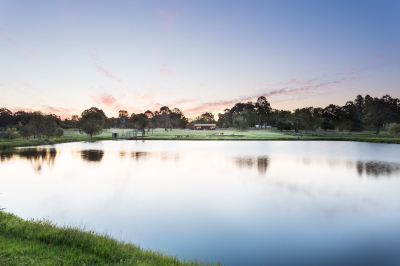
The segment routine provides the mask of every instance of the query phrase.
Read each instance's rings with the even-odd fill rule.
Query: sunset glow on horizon
[[[239,102],[255,101],[259,96],[265,96],[275,109],[292,109],[309,106],[324,106],[330,103],[343,104],[358,94],[380,96],[387,94],[400,98],[400,1],[321,1],[313,0],[291,1],[191,1],[60,1],[43,0],[39,1],[0,0],[0,106],[13,110],[36,110],[68,117],[93,106],[103,109],[108,116],[117,116],[120,109],[135,113],[158,109],[162,106],[177,107],[190,118],[207,111],[217,113]]]

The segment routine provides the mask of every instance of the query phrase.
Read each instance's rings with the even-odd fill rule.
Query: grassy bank
[[[377,135],[372,132],[336,132],[332,131],[324,132],[325,131],[293,133],[295,132],[283,132],[267,130],[226,130],[200,131],[184,129],[174,129],[170,131],[166,131],[163,129],[155,129],[154,131],[146,133],[145,140],[257,140],[261,141],[284,140],[296,140],[335,141],[352,141],[363,142],[400,144],[400,138],[391,136],[384,132],[379,135]],[[57,138],[53,138],[49,140],[41,139],[24,139],[0,140],[0,150],[16,147],[31,146],[71,142],[84,141],[90,140],[88,136],[75,129],[70,129],[64,131],[64,136]],[[111,132],[118,132],[122,135],[129,130],[115,129],[108,129],[103,131],[100,135],[94,137],[93,140],[108,140],[112,139]]]
[[[92,233],[70,228],[59,228],[44,222],[25,221],[13,215],[0,211],[0,265],[144,265],[200,265],[193,263],[185,263],[171,257],[149,251],[145,251],[133,245],[118,242],[110,238]]]

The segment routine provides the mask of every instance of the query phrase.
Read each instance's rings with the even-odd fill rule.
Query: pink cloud
[[[44,113],[48,113],[57,115],[64,119],[65,118],[67,118],[76,113],[76,110],[71,108],[59,107],[47,105],[42,105],[42,110]]]
[[[171,24],[173,24],[179,15],[179,12],[175,10],[160,10],[158,13],[159,15],[164,21],[167,26],[171,26]]]
[[[115,81],[119,83],[122,83],[121,79],[116,76],[110,69],[106,68],[98,58],[96,55],[93,54],[92,53],[91,58],[95,66],[98,73],[102,76],[108,79]]]
[[[293,79],[286,82],[283,84],[289,84],[296,87],[286,87],[278,89],[266,91],[262,93],[255,95],[239,97],[234,99],[211,102],[207,102],[191,108],[184,110],[187,114],[192,115],[196,115],[203,112],[210,111],[212,112],[219,111],[232,107],[235,103],[242,102],[254,101],[260,96],[264,96],[268,98],[274,98],[282,96],[285,97],[291,96],[304,95],[308,94],[315,93],[320,89],[329,87],[333,85],[341,83],[349,79],[349,77],[345,76],[340,78],[332,80],[326,81],[322,81],[318,79],[304,80],[299,80]]]
[[[161,75],[165,75],[168,76],[173,74],[173,71],[169,65],[165,64],[161,64],[160,69],[160,73]]]
[[[198,101],[194,99],[190,99],[188,98],[186,99],[179,99],[172,102],[171,105],[179,105],[191,103]]]
[[[31,48],[20,44],[20,42],[19,42],[6,33],[4,29],[0,28],[0,40],[2,40],[9,44],[9,45],[13,47],[27,60],[34,64],[38,63],[38,56],[36,52]]]
[[[117,100],[113,95],[109,94],[101,94],[103,95],[93,97],[96,102],[102,106],[106,107],[115,111],[117,111],[121,109],[126,109],[126,107]]]

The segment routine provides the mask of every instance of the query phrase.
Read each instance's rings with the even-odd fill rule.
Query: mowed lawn
[[[304,140],[337,141],[355,141],[381,143],[395,143],[400,144],[400,137],[391,136],[387,132],[383,131],[378,135],[371,131],[355,132],[323,131],[312,131],[296,133],[292,131],[282,132],[276,130],[254,129],[243,130],[231,129],[203,130],[178,129],[166,130],[159,128],[153,130],[147,131],[143,139],[152,140]],[[14,147],[31,146],[47,144],[52,144],[79,141],[90,141],[89,136],[81,132],[77,129],[66,129],[62,137],[47,139],[25,139],[19,138],[10,140],[0,139],[0,150]],[[104,129],[102,133],[93,137],[92,141],[103,140],[108,140],[112,139],[112,133],[117,133],[121,139],[129,139],[132,135],[132,129]],[[138,137],[142,139],[140,131]]]
[[[202,130],[180,129],[174,129],[166,131],[165,129],[158,128],[150,131],[146,130],[145,137],[147,139],[168,139],[172,140],[179,139],[191,139],[214,140],[218,140],[229,139],[233,140],[248,139],[291,139],[296,138],[291,135],[269,130],[223,130]],[[127,129],[106,129],[99,135],[95,138],[103,138],[107,139],[112,137],[112,133],[118,133],[123,138],[128,135],[128,132],[133,130]],[[80,133],[79,130],[73,129],[68,129],[64,131],[64,137],[69,138],[88,138],[85,134]],[[139,136],[141,136],[141,132],[139,132]]]
[[[159,128],[150,131],[149,133],[147,130],[144,139],[167,140],[307,140],[358,141],[369,142],[392,143],[400,143],[400,138],[390,135],[384,131],[378,135],[371,131],[355,132],[323,131],[304,131],[297,133],[290,131],[282,132],[272,129],[250,129],[246,130],[228,129],[206,130],[174,129],[166,131],[166,130]],[[117,133],[123,138],[132,130],[126,129],[106,129],[99,135],[95,137],[98,139],[111,139],[112,135],[112,132]],[[65,130],[64,137],[69,138],[85,139],[87,136],[74,129]],[[142,136],[140,132],[138,136]]]

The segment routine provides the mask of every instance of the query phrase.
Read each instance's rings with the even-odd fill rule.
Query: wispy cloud
[[[160,10],[159,9],[158,14],[162,19],[164,28],[167,30],[170,30],[176,21],[176,20],[180,14],[181,13],[176,10]]]
[[[184,111],[189,115],[196,115],[203,112],[209,111],[213,112],[217,111],[221,111],[225,109],[230,107],[239,102],[243,102],[254,101],[260,96],[264,96],[268,98],[285,97],[303,95],[311,94],[316,93],[320,90],[343,82],[349,79],[348,75],[334,79],[325,81],[320,79],[313,79],[305,80],[293,79],[283,82],[286,86],[279,89],[268,90],[249,96],[238,97],[233,99],[227,100],[208,102],[200,104],[192,108],[185,109]]]
[[[179,105],[187,104],[197,102],[197,100],[195,99],[186,98],[184,99],[179,99],[172,102],[171,103],[172,106]]]
[[[160,69],[160,74],[165,76],[169,76],[173,74],[174,73],[171,67],[167,64],[161,64]]]
[[[124,105],[117,100],[113,95],[109,94],[102,94],[98,96],[94,96],[93,98],[95,101],[97,103],[104,107],[106,107],[115,111],[117,111],[121,109],[126,109],[125,105]]]
[[[104,66],[103,62],[94,54],[91,54],[90,56],[96,68],[96,70],[98,73],[100,75],[106,78],[114,81],[120,83],[122,83],[121,79],[112,71],[108,68]]]
[[[30,47],[23,45],[15,39],[8,34],[4,29],[0,27],[0,41],[6,42],[8,44],[12,47],[28,61],[29,61],[34,64],[38,63],[38,56],[36,52]]]
[[[61,117],[62,118],[66,118],[76,113],[76,110],[72,108],[59,107],[55,106],[47,105],[42,105],[41,111],[45,112],[43,113],[48,113],[57,115]]]

